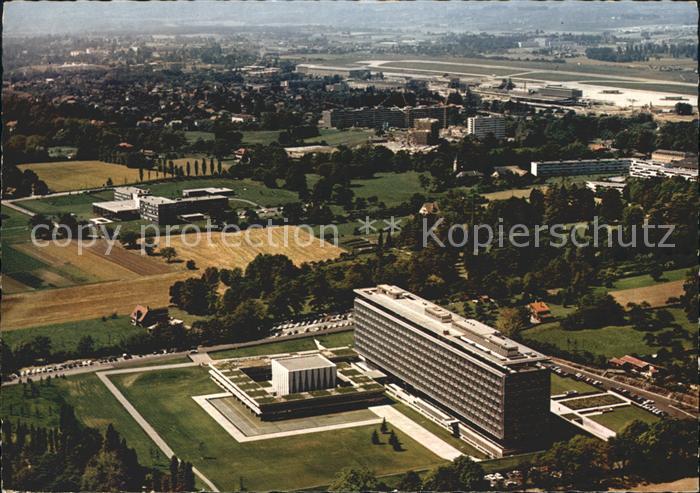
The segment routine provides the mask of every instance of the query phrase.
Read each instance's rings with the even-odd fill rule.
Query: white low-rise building
[[[650,160],[636,159],[632,161],[630,168],[630,176],[640,178],[669,177],[679,176],[689,180],[698,178],[698,171],[697,164],[695,167],[689,166],[681,166],[675,161],[666,163]]]

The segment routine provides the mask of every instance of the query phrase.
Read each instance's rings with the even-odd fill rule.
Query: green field
[[[615,408],[612,412],[591,416],[589,418],[614,431],[619,432],[634,421],[637,420],[651,424],[659,420],[659,418],[648,412],[634,405]]]
[[[0,402],[2,418],[25,423],[30,425],[56,427],[58,423],[60,405],[63,401],[74,407],[79,420],[88,426],[104,430],[110,422],[127,441],[128,445],[136,450],[140,462],[145,465],[167,468],[168,460],[156,447],[131,417],[104,386],[94,374],[86,374],[63,379],[51,379],[51,385],[43,385],[37,381],[35,384],[39,394],[33,398],[27,388],[26,395],[22,384],[3,387]]]
[[[620,404],[624,402],[622,399],[612,394],[606,393],[605,394],[586,397],[577,397],[577,398],[560,401],[563,405],[573,410],[577,410]]]
[[[551,377],[551,388],[550,395],[556,395],[563,394],[568,391],[575,391],[579,393],[583,393],[597,391],[598,389],[584,382],[578,381],[572,378],[568,378],[562,377],[552,372]]]
[[[304,145],[311,145],[320,143],[323,141],[328,145],[333,146],[342,144],[350,147],[366,143],[374,134],[373,130],[355,129],[319,129],[320,136],[304,139]],[[277,143],[280,132],[279,130],[259,130],[255,131],[243,131],[242,145],[249,145],[260,144],[267,145],[276,141]]]
[[[647,345],[643,340],[644,332],[636,330],[630,326],[611,326],[598,329],[588,329],[572,331],[563,330],[557,322],[540,325],[522,332],[522,336],[525,341],[529,340],[557,345],[561,349],[571,352],[586,350],[594,354],[601,354],[607,357],[619,357],[629,353],[648,354],[656,351],[657,347]]]
[[[92,206],[92,202],[109,201],[113,200],[113,192],[109,191],[94,193],[82,193],[22,201],[18,205],[35,213],[40,213],[49,216],[56,216],[61,214],[70,213],[76,214],[81,219],[87,219],[93,217]]]
[[[649,286],[657,284],[660,282],[667,282],[685,279],[688,268],[677,269],[664,271],[660,280],[656,281],[648,274],[630,277],[622,278],[615,281],[611,290],[618,290],[636,288]]]
[[[343,145],[350,147],[364,144],[374,135],[374,131],[365,129],[330,129],[322,128],[318,130],[321,136],[309,138],[304,141],[305,145],[310,145],[323,142],[330,146]]]
[[[634,353],[641,354],[654,354],[660,346],[649,345],[643,340],[645,331],[636,330],[630,325],[605,327],[598,329],[589,329],[568,331],[561,328],[558,322],[552,322],[535,326],[522,332],[523,339],[544,343],[554,344],[561,349],[569,352],[588,351],[596,355],[602,355],[608,358],[621,356]],[[697,333],[697,326],[688,320],[683,310],[676,308],[667,309],[673,316],[676,324],[688,332],[689,336],[681,341],[685,348],[694,347],[694,337]]]
[[[217,359],[235,358],[268,354],[276,354],[292,352],[313,350],[317,348],[314,342],[314,338],[318,339],[321,344],[326,347],[339,347],[352,345],[353,341],[353,332],[352,330],[317,336],[311,334],[307,337],[276,342],[272,342],[235,349],[220,351],[209,353],[212,358]]]
[[[377,197],[380,202],[384,202],[387,207],[395,206],[407,201],[414,193],[428,194],[420,185],[419,178],[421,173],[411,171],[402,173],[377,173],[374,178],[352,180],[351,184],[351,188],[356,197],[368,198],[369,197]]]
[[[9,244],[3,242],[1,250],[2,258],[2,274],[14,274],[27,272],[48,267],[45,263],[29,255],[14,248]]]
[[[131,325],[129,317],[121,316],[115,319],[109,318],[105,321],[98,319],[50,325],[10,331],[3,331],[2,336],[4,341],[13,349],[24,343],[29,342],[37,336],[45,336],[51,339],[51,352],[62,351],[74,351],[77,347],[79,340],[86,335],[93,337],[95,349],[102,347],[114,345],[124,341],[130,336],[143,333],[145,329]]]
[[[193,143],[200,139],[204,141],[209,141],[214,140],[214,132],[196,131],[185,131],[184,133],[188,143]]]
[[[395,430],[405,450],[396,453],[387,445],[372,445],[370,441],[372,426],[344,429],[240,444],[223,431],[220,426],[192,400],[191,396],[220,391],[203,368],[190,368],[114,376],[113,381],[130,401],[173,449],[180,458],[191,462],[222,490],[238,490],[242,479],[245,489],[257,491],[301,488],[329,484],[337,473],[344,467],[366,467],[380,474],[389,474],[417,468],[431,467],[444,462],[398,430]]]

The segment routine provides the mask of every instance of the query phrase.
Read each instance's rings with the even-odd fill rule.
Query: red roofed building
[[[168,323],[169,319],[169,312],[167,307],[153,309],[147,306],[137,305],[132,312],[130,317],[131,319],[132,325],[144,327],[150,327],[157,324],[164,323]]]
[[[650,363],[629,355],[626,355],[620,358],[613,358],[608,361],[613,366],[620,368],[626,371],[643,375],[648,378],[653,377],[660,369]]]
[[[528,306],[530,313],[530,319],[531,323],[542,323],[542,322],[553,318],[550,309],[547,304],[541,301],[537,301],[529,304]]]

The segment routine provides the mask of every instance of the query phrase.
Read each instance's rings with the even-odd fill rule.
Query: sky
[[[110,2],[38,2],[12,1],[4,5],[3,28],[6,35],[66,34],[130,32],[134,33],[191,32],[214,30],[235,30],[243,26],[314,25],[327,28],[362,29],[437,30],[474,31],[514,31],[539,29],[572,32],[609,29],[613,27],[649,25],[692,25],[697,23],[698,11],[694,2],[646,2],[634,1],[612,2],[585,2],[572,0],[561,2],[538,2],[527,0],[504,2],[419,1],[413,2],[339,1],[214,1],[206,0],[167,2],[137,2],[122,0]]]

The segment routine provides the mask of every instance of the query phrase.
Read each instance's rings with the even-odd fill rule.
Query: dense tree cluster
[[[4,488],[18,490],[41,491],[140,491],[144,488],[157,491],[194,491],[194,477],[191,464],[179,461],[176,457],[172,457],[170,474],[147,468],[139,464],[135,451],[131,449],[110,423],[103,434],[83,425],[76,419],[73,408],[64,404],[60,408],[58,428],[29,426],[21,422],[14,423],[10,420],[2,420],[2,480]]]
[[[618,62],[623,63],[637,61],[647,61],[651,58],[669,57],[676,58],[691,58],[697,60],[697,55],[698,47],[697,43],[629,43],[625,46],[609,47],[592,47],[585,49],[586,58],[611,62]]]

